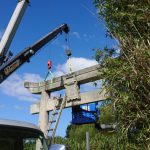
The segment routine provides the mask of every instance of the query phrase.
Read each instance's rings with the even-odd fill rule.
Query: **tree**
[[[102,72],[101,76],[104,80],[103,85],[109,94],[111,92],[111,97],[113,104],[115,107],[115,116],[117,124],[117,133],[118,143],[121,147],[123,144],[123,149],[150,149],[150,10],[149,12],[150,0],[144,0],[141,1],[137,0],[98,0],[94,0],[95,5],[99,11],[99,15],[103,18],[106,24],[107,30],[108,28],[107,35],[110,37],[115,39],[118,43],[118,49],[112,51],[112,49],[106,48],[104,50],[96,49],[96,59],[100,62],[102,67],[101,72]]]
[[[101,132],[95,128],[94,124],[88,124],[90,125],[84,124],[86,125],[70,125],[67,130],[68,135],[66,136],[68,137],[63,139],[59,137],[56,137],[54,141],[55,143],[59,143],[67,145],[69,148],[70,146],[70,150],[85,150],[86,148],[86,136],[85,136],[87,131],[89,132],[90,136],[90,149],[95,150],[106,150],[104,149],[112,150],[116,150],[116,144],[113,143],[116,143],[116,139],[114,133],[115,132]]]

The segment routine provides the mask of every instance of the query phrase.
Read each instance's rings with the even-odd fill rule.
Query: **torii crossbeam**
[[[32,93],[35,94],[41,94],[41,100],[37,103],[31,106],[31,114],[35,114],[39,113],[39,125],[40,129],[45,133],[46,136],[47,130],[47,126],[49,118],[49,111],[53,110],[54,107],[58,107],[62,104],[60,104],[61,98],[57,99],[51,97],[50,94],[51,92],[58,91],[64,89],[65,89],[65,94],[67,99],[64,108],[71,107],[78,105],[86,104],[95,102],[105,100],[109,97],[105,95],[105,91],[104,89],[101,93],[100,90],[96,90],[83,93],[80,93],[80,85],[83,84],[96,81],[97,80],[99,80],[100,70],[101,66],[99,64],[97,65],[80,70],[63,76],[55,78],[52,85],[51,81],[46,81],[37,83],[29,82],[25,82],[24,86]]]

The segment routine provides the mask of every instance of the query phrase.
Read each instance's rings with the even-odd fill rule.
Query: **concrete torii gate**
[[[96,81],[97,80],[99,80],[100,71],[100,65],[97,65],[90,67],[71,73],[60,77],[54,78],[53,85],[50,80],[48,81],[41,82],[37,83],[29,82],[25,82],[24,85],[32,94],[41,94],[41,100],[37,103],[32,105],[30,110],[31,114],[38,114],[39,112],[39,127],[47,137],[47,128],[49,120],[49,111],[53,110],[55,106],[59,106],[60,104],[60,99],[56,99],[50,96],[51,92],[58,91],[64,89],[65,89],[65,93],[67,100],[65,106],[65,108],[74,106],[79,105],[91,103],[103,100],[105,100],[109,97],[105,95],[105,91],[103,90],[100,94],[100,90],[96,90],[83,93],[80,93],[80,85],[83,84]]]

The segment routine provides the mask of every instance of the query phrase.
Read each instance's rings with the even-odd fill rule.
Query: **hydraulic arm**
[[[13,14],[6,29],[4,34],[0,42],[0,65],[1,65],[5,62],[6,58],[6,55],[12,41],[15,34],[20,23],[26,9],[28,5],[29,1],[30,0],[18,0],[18,5],[17,3],[16,9],[15,9]]]
[[[40,49],[50,41],[55,38],[58,34],[63,32],[68,33],[69,31],[69,26],[68,28],[67,24],[64,24],[62,25],[51,32],[49,33],[38,41],[31,46],[30,46],[22,51],[17,55],[15,57],[8,61],[4,64],[1,66],[0,67],[0,83],[1,83],[10,75],[22,65],[26,62],[29,62],[29,60],[34,54],[38,52],[39,48]]]

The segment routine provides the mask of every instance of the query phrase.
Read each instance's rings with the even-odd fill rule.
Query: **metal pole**
[[[86,132],[86,150],[90,150],[90,141],[89,132]]]

